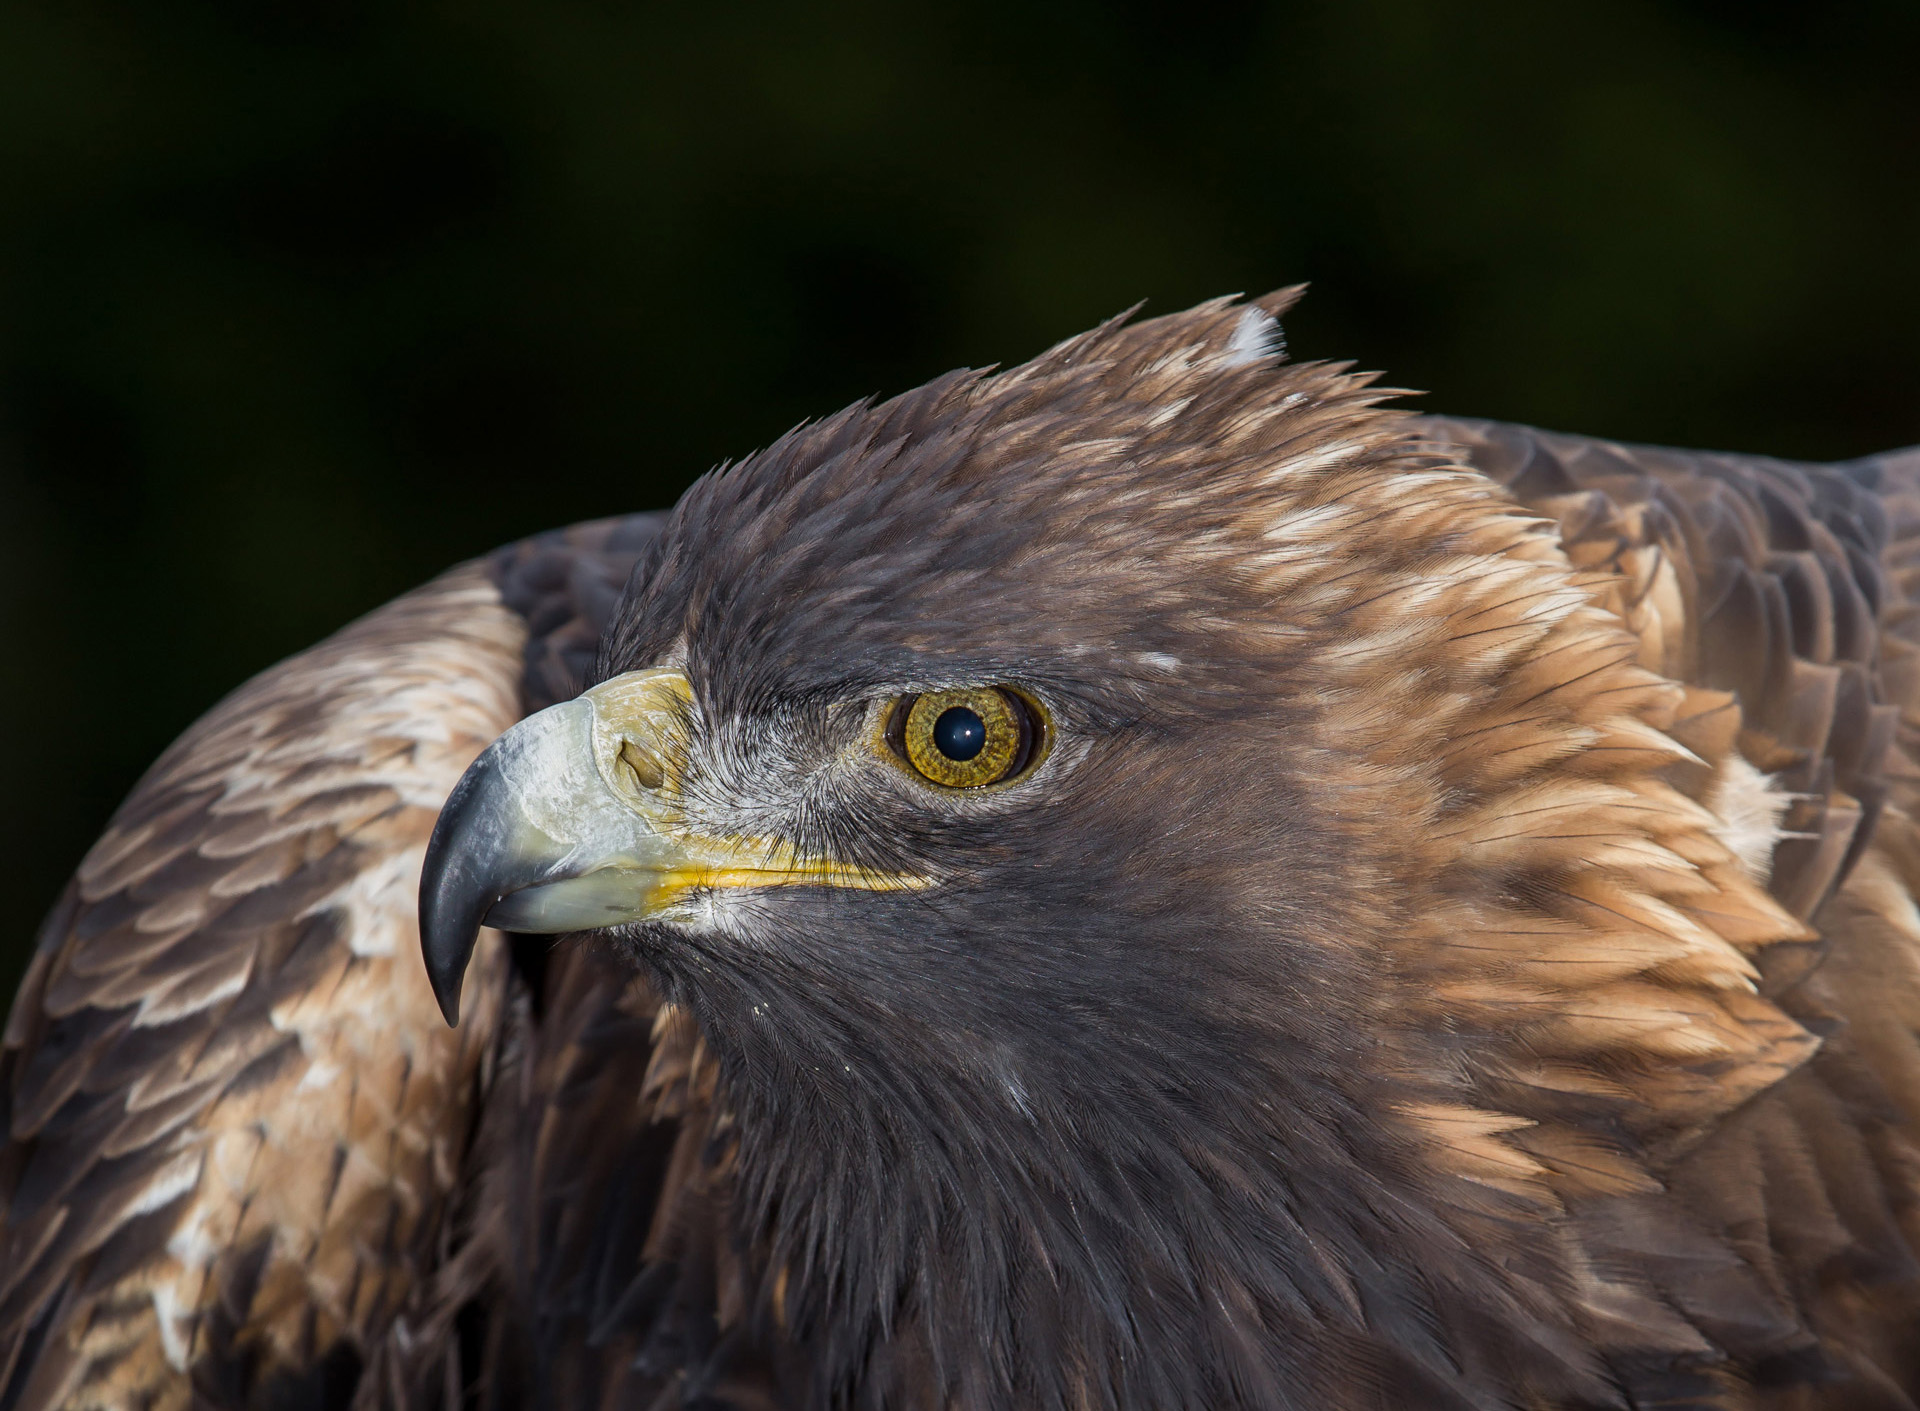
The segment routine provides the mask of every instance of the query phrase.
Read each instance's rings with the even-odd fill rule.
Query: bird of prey
[[[1093,329],[1007,372],[960,372],[807,425],[697,483],[674,509],[548,532],[451,571],[239,688],[164,754],[120,809],[46,923],[0,1057],[0,1408],[845,1408],[860,1411],[1052,1411],[1718,1408],[1722,1411],[1912,1411],[1920,1387],[1920,449],[1830,465],[1657,449],[1401,411],[1366,375],[1285,358],[1276,324],[1293,291]]]

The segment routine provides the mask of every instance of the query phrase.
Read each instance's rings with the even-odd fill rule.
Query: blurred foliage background
[[[954,365],[1015,361],[1140,299],[1162,312],[1223,292],[1314,282],[1288,329],[1296,356],[1357,358],[1447,409],[1635,439],[1838,458],[1920,438],[1920,7],[1905,0],[1471,0],[1294,0],[1202,6],[1012,0],[956,5],[427,0],[0,0],[0,770],[0,994],[9,991],[39,918],[113,806],[172,735],[244,677],[461,557],[571,519],[668,503],[702,469],[863,394],[901,390]]]

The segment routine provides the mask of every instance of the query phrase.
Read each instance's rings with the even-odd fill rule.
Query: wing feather
[[[438,1023],[412,938],[413,879],[440,800],[473,755],[517,716],[524,629],[480,568],[466,568],[413,593],[243,687],[167,751],[118,814],[49,921],[9,1023],[0,1068],[7,1142],[0,1164],[0,1384],[9,1407],[187,1405],[193,1368],[244,1343],[262,1380],[301,1378],[338,1346],[356,1357],[420,1280],[458,1156],[479,1057],[491,1040],[485,1003],[474,1026],[454,1034]]]
[[[0,1407],[182,1406],[340,1393],[372,1362],[364,1393],[400,1394],[396,1346],[418,1363],[434,1355],[408,1328],[427,1316],[454,1238],[447,1214],[468,1181],[467,1147],[499,1053],[505,962],[496,943],[469,982],[473,1011],[457,1033],[441,1024],[417,956],[414,911],[420,855],[445,794],[477,751],[522,714],[580,689],[607,617],[661,517],[639,514],[540,535],[438,579],[243,686],[166,752],[117,813],[47,921],[0,1046]]]
[[[1615,610],[1642,641],[1642,664],[1693,684],[1698,707],[1684,711],[1670,733],[1717,768],[1670,776],[1728,820],[1745,807],[1763,845],[1747,850],[1760,878],[1789,913],[1812,920],[1817,939],[1775,942],[1758,955],[1763,993],[1821,1046],[1805,1064],[1791,1065],[1660,1171],[1670,1207],[1651,1225],[1644,1199],[1579,1210],[1591,1254],[1646,1270],[1659,1296],[1726,1354],[1760,1361],[1771,1391],[1716,1378],[1707,1404],[1774,1408],[1913,1407],[1898,1388],[1920,1386],[1920,1085],[1920,767],[1920,674],[1913,649],[1920,578],[1920,449],[1833,466],[1616,445],[1498,424],[1432,421],[1426,430],[1558,524],[1571,559],[1597,574]],[[1658,553],[1680,582],[1649,622],[1636,554]],[[1635,1393],[1658,1397],[1672,1369],[1650,1369]]]

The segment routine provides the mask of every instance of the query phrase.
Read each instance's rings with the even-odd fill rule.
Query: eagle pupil
[[[943,756],[956,762],[964,762],[972,759],[980,753],[986,743],[986,726],[980,715],[967,707],[954,706],[943,712],[935,721],[932,732],[933,743]]]

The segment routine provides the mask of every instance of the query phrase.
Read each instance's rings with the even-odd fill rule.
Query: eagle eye
[[[1044,718],[1036,705],[1019,693],[1002,687],[969,687],[904,695],[893,704],[885,732],[886,745],[924,779],[947,788],[966,789],[1002,783],[1024,772],[1037,756],[1044,737]]]

